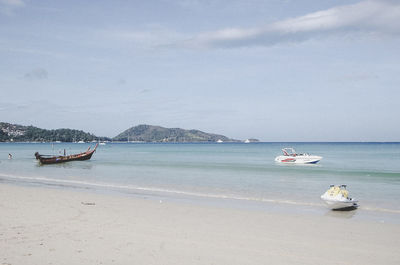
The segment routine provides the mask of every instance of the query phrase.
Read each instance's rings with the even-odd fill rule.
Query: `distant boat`
[[[259,140],[254,138],[251,138],[247,139],[243,142],[246,143],[255,143],[259,142]]]
[[[315,164],[320,161],[323,158],[320,156],[311,155],[306,153],[302,154],[297,154],[295,150],[292,148],[284,148],[283,150],[282,148],[283,154],[284,155],[277,156],[275,159],[276,162],[284,163],[289,164]]]
[[[104,142],[100,142],[99,145],[106,145],[106,143]]]
[[[93,150],[90,150],[90,147],[84,152],[77,154],[60,156],[40,155],[37,151],[35,154],[36,159],[40,161],[41,164],[53,164],[66,162],[73,161],[78,161],[89,160],[92,156],[94,152],[95,152],[98,145],[97,143]]]
[[[79,143],[86,143],[82,140],[80,141],[77,142]]]
[[[218,138],[217,143],[223,143],[223,142],[220,138],[219,140]]]

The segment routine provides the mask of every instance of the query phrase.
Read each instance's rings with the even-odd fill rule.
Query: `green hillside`
[[[225,136],[221,135],[207,133],[197,130],[186,130],[178,128],[166,128],[158,126],[146,125],[139,125],[126,130],[112,139],[115,141],[128,141],[151,142],[216,142],[219,140],[225,142],[235,142],[238,140],[231,139]]]
[[[87,142],[95,140],[108,140],[108,138],[102,137],[98,137],[94,135],[80,130],[68,129],[61,129],[51,130],[43,129],[32,126],[26,126],[0,122],[0,142],[7,142],[11,141],[18,142],[50,142],[57,141],[66,142],[83,141]]]

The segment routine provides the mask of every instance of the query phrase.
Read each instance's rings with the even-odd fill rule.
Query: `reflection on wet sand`
[[[349,207],[338,210],[328,210],[325,215],[326,216],[334,217],[336,218],[340,218],[349,219],[354,217],[358,211],[356,211],[357,207]]]

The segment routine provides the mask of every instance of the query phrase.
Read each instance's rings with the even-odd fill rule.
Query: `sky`
[[[197,129],[207,132],[222,134],[235,139],[257,138],[262,141],[400,141],[400,1],[396,0],[213,0],[153,0],[145,1],[99,0],[95,1],[25,0],[0,0],[0,121],[49,129],[66,128],[80,129],[101,136],[113,137],[130,127],[141,124],[157,125],[170,128]]]

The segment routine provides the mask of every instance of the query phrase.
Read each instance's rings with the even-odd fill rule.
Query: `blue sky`
[[[400,1],[388,0],[375,1],[287,0],[210,1],[192,0],[126,1],[64,1],[0,0],[0,121],[36,126],[49,129],[64,128],[82,129],[98,135],[112,137],[133,125],[146,124],[193,129],[222,134],[236,139],[257,138],[264,141],[400,141]]]

